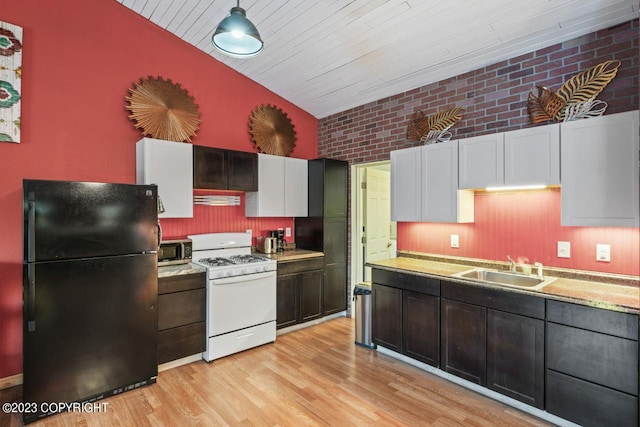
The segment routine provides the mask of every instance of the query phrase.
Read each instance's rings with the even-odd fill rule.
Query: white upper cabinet
[[[560,124],[551,125],[534,127],[504,133],[504,186],[538,185],[560,185]]]
[[[284,208],[285,216],[298,217],[304,217],[308,216],[308,161],[304,159],[290,158],[285,158],[285,171],[284,192],[285,196],[284,203]]]
[[[485,135],[458,140],[459,146],[459,188],[464,189],[473,189],[504,185],[504,138],[502,133]]]
[[[422,216],[421,212],[422,206],[422,146],[410,148],[390,152],[391,166],[391,220],[396,221],[422,221]]]
[[[245,213],[247,217],[282,217],[307,216],[308,208],[308,173],[307,160],[258,153],[258,192],[246,192]]]
[[[474,222],[474,191],[458,189],[458,141],[450,141],[445,143],[441,143],[424,146],[422,152],[422,221],[435,222]]]
[[[560,147],[560,133],[558,124],[541,126],[503,133],[491,134],[459,140],[460,188],[475,189],[490,187],[535,185],[558,185],[560,181],[560,169],[559,165]]]
[[[454,222],[473,222],[473,191],[458,191],[458,145],[457,141],[410,148],[391,152],[391,219],[395,221]]]
[[[639,161],[639,111],[628,112],[568,122],[561,125],[561,224],[565,226],[600,226],[639,227],[639,194],[640,190]]]
[[[165,209],[165,213],[159,214],[159,218],[193,218],[193,149],[192,144],[167,141],[149,138],[144,138],[136,143],[136,180],[138,184],[156,184],[158,188],[158,195],[160,196]]]

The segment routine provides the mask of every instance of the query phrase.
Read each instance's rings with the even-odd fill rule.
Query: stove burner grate
[[[235,263],[229,259],[220,257],[216,257],[214,258],[203,258],[198,261],[198,262],[206,265],[215,267],[222,266],[232,265]]]
[[[268,261],[268,259],[260,256],[252,255],[247,255],[249,254],[245,255],[235,255],[230,257],[230,260],[235,264],[243,264]]]

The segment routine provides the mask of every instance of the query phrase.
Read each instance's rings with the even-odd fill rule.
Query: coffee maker
[[[272,238],[273,236],[276,240],[276,252],[280,252],[284,251],[284,246],[285,248],[286,241],[284,238],[284,230],[282,229],[276,229],[278,230],[273,230],[270,232]]]

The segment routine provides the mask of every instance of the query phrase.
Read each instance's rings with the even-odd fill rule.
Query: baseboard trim
[[[384,347],[377,346],[377,351],[380,353],[402,361],[413,366],[423,370],[454,383],[483,395],[532,415],[560,427],[580,427],[580,426],[567,420],[526,404],[483,387],[479,385],[455,376],[439,369],[413,359]]]
[[[0,378],[0,390],[20,385],[23,383],[23,375],[22,373],[2,378]]]
[[[201,352],[196,354],[179,359],[164,363],[158,366],[158,372],[160,372],[180,366],[198,361],[203,360]]]

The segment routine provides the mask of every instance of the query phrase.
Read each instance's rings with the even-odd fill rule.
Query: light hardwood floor
[[[62,413],[33,424],[37,426],[147,426],[151,425],[182,426],[315,426],[543,426],[545,422],[385,355],[354,345],[353,319],[340,318],[325,323],[278,337],[276,342],[215,361],[211,364],[201,361],[161,372],[156,384],[104,400],[108,405],[105,413]],[[21,401],[21,386],[0,391],[0,403]],[[0,426],[20,426],[20,416],[0,414]]]

